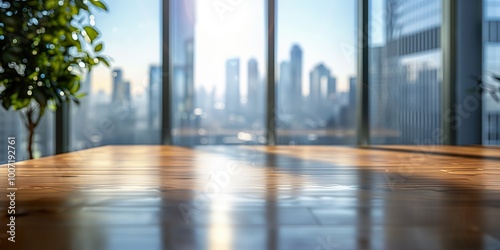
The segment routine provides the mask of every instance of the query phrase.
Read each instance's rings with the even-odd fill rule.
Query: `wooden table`
[[[1,191],[0,249],[93,249],[211,249],[215,250],[236,249],[313,249],[500,249],[500,148],[435,146],[374,146],[362,148],[352,147],[300,146],[246,146],[236,147],[212,146],[193,148],[165,146],[108,146],[17,163],[15,182],[15,244],[7,240],[9,200],[7,186],[7,165],[1,168]]]

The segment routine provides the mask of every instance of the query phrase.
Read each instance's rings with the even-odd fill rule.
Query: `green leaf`
[[[87,5],[82,1],[84,0],[75,0],[75,2],[78,8],[79,7],[81,9],[83,9],[87,11],[89,11],[89,9]]]
[[[79,9],[75,6],[71,6],[69,7],[70,9],[70,13],[72,16],[76,16],[78,13]]]
[[[14,109],[15,110],[19,110],[28,106],[30,102],[31,99],[27,98],[18,98],[13,100],[12,105]]]
[[[57,106],[55,102],[53,101],[48,104],[48,108],[53,111],[56,111],[57,110]]]
[[[95,6],[105,11],[109,10],[108,9],[103,2],[102,2],[98,0],[91,0],[90,2]]]
[[[2,106],[3,106],[5,110],[9,110],[10,106],[11,106],[11,102],[10,99],[6,98],[2,100]]]
[[[42,40],[45,42],[51,42],[53,38],[53,35],[48,33],[46,33],[42,35]]]
[[[96,37],[97,39],[97,37],[99,34],[97,30],[90,26],[85,26],[84,29],[91,42],[93,42]]]
[[[76,97],[74,98],[81,99],[87,96],[88,94],[84,92],[80,92],[82,93],[78,93],[74,95]]]
[[[69,91],[71,94],[75,94],[80,88],[80,83],[79,81],[75,81],[69,90]]]
[[[0,34],[6,37],[0,44],[1,49],[0,56],[0,63],[2,70],[0,77],[0,109],[7,109],[24,110],[31,105],[38,105],[43,108],[49,105],[55,108],[64,101],[73,102],[85,96],[80,85],[85,83],[78,82],[81,76],[101,62],[110,68],[109,57],[101,55],[107,48],[105,42],[101,42],[102,34],[98,27],[88,24],[88,17],[96,12],[108,11],[108,3],[104,0],[4,0],[0,2],[9,2],[14,15],[8,16],[0,10]],[[26,66],[24,74],[20,74],[14,67],[7,66],[14,63]],[[78,62],[83,62],[87,65],[83,68],[79,67]],[[83,22],[77,22],[80,17],[86,18]],[[39,15],[45,12],[50,13],[49,15]],[[68,66],[72,66],[73,70],[68,70]],[[64,96],[60,95],[60,91],[64,91]],[[31,22],[39,23],[31,26]],[[62,2],[62,7],[58,4]]]
[[[102,51],[103,47],[103,44],[101,43],[97,45],[94,49],[95,52],[99,52]]]

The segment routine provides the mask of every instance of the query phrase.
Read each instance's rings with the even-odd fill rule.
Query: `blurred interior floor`
[[[8,223],[7,170],[5,164],[0,170],[2,188],[1,193],[0,249],[95,249],[209,249],[214,250],[243,249],[304,249],[319,250],[344,249],[500,249],[500,148],[435,146],[377,146],[363,147],[283,146],[211,146],[192,148],[164,146],[108,146],[72,153],[16,163],[15,244],[7,240]]]

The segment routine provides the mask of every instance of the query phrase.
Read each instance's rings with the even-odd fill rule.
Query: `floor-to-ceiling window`
[[[369,57],[369,72],[370,140],[372,144],[439,144],[441,136],[441,60],[440,38],[441,20],[441,0],[370,0],[369,14],[370,18]]]
[[[170,0],[170,13],[162,13],[162,0],[146,1],[126,0],[118,2],[108,1],[109,13],[98,12],[88,19],[89,24],[95,21],[101,32],[105,47],[104,53],[112,58],[110,68],[100,66],[85,77],[82,88],[88,94],[79,106],[71,105],[70,149],[75,150],[109,144],[161,144],[161,108],[170,108],[173,141],[174,145],[243,144],[265,144],[266,90],[267,67],[266,62],[266,7],[267,1],[234,1]],[[276,74],[276,123],[278,144],[352,144],[356,142],[357,55],[359,48],[357,37],[363,33],[357,26],[357,1],[325,0],[304,1],[294,0],[276,0],[276,60],[274,65]],[[369,0],[369,92],[370,140],[372,144],[438,144],[441,133],[441,80],[442,76],[441,39],[442,0]],[[500,53],[500,0],[484,0],[484,79],[496,87],[492,74],[500,74],[496,55]],[[483,144],[500,144],[500,105],[492,94],[485,93],[483,116]],[[162,107],[162,87],[165,77],[161,63],[162,53],[162,14],[170,17],[170,50],[171,106]],[[35,140],[35,156],[51,155],[54,151],[53,114],[48,114],[39,128]],[[0,135],[16,135],[25,143],[25,134],[16,113],[0,111]]]
[[[265,0],[245,1],[171,0],[171,33],[172,107],[172,128],[173,143],[177,145],[240,144],[265,144],[265,79],[266,75],[265,58],[266,45],[265,41],[266,29]]]
[[[104,54],[110,57],[111,67],[100,65],[87,74],[81,86],[83,92],[89,94],[81,100],[80,106],[71,105],[70,138],[70,150],[76,150],[104,145],[119,144],[160,144],[160,114],[161,102],[159,89],[161,82],[161,0],[142,1],[138,0],[123,0],[121,1],[106,1],[109,12],[96,11],[95,15],[88,18],[89,24],[95,23],[102,35],[99,39],[104,40]]]
[[[500,0],[484,0],[484,9],[483,13],[484,17],[483,40],[483,78],[485,86],[484,85],[483,108],[483,144],[488,145],[500,145],[500,97],[496,91],[494,90],[500,88],[500,81],[494,79],[495,76],[500,76]]]
[[[8,158],[7,138],[14,137],[16,142],[14,146],[15,148],[15,156],[16,161],[25,160],[29,158],[27,147],[28,132],[20,117],[19,111],[10,110],[8,111],[0,107],[0,137],[4,141],[4,145],[0,147],[0,164],[6,163]],[[53,111],[47,111],[35,131],[35,134],[33,140],[33,156],[37,158],[54,154],[55,150],[54,127],[54,117],[55,115]]]
[[[276,93],[276,120],[278,144],[354,144],[356,140],[356,122],[355,118],[356,104],[356,64],[357,54],[356,1],[326,0],[303,1],[299,0],[277,0],[276,42],[276,70],[277,74]]]

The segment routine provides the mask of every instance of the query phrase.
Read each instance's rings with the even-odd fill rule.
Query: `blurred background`
[[[88,93],[79,106],[71,105],[69,127],[69,149],[73,151],[105,145],[150,144],[161,144],[162,109],[171,109],[172,144],[183,146],[214,145],[266,144],[267,35],[266,0],[236,1],[170,0],[170,13],[163,13],[162,0],[123,0],[107,2],[109,13],[99,12],[94,16],[105,42],[105,53],[113,59],[110,69],[101,65],[85,76],[82,86],[83,91]],[[331,0],[276,0],[276,88],[275,103],[277,145],[355,145],[357,141],[356,125],[358,45],[357,1]],[[369,0],[369,99],[370,143],[375,144],[441,144],[436,135],[442,127],[442,50],[441,46],[442,0]],[[483,78],[492,82],[491,74],[500,74],[500,0],[483,0]],[[500,145],[500,106],[488,92],[482,100],[482,145]],[[54,114],[50,111],[37,129],[34,146],[35,158],[55,154]],[[170,106],[162,106],[163,66],[163,26],[164,14],[170,17],[170,67],[172,88]],[[20,144],[19,148],[25,148],[26,132],[17,113],[0,109],[0,138],[15,136]],[[17,159],[27,159],[26,153],[19,149]],[[7,148],[2,145],[0,155],[7,156]]]

